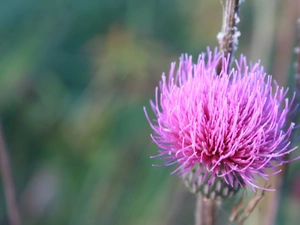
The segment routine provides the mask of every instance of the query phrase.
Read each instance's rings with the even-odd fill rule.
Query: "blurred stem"
[[[268,210],[266,214],[266,220],[264,224],[269,225],[274,225],[276,222],[277,214],[280,203],[281,198],[281,194],[285,182],[285,178],[288,170],[288,164],[284,164],[281,166],[282,172],[278,174],[275,178],[275,189],[277,190],[274,194],[273,198],[270,199]],[[295,77],[294,88],[296,95],[294,100],[292,109],[296,107],[300,102],[300,17],[298,20],[298,41],[297,54],[297,65]],[[293,114],[290,114],[288,119],[289,123],[295,122],[298,120],[299,110],[299,105],[297,109]],[[286,155],[284,158],[285,162],[289,160],[289,155]],[[291,139],[296,138],[298,138],[293,136],[292,135]],[[295,140],[291,140],[292,142]]]
[[[198,193],[197,198],[196,204],[195,219],[195,225],[214,225],[215,223],[216,205],[216,201],[212,199],[204,198],[200,195]]]
[[[296,103],[300,103],[300,17],[299,17],[297,22],[298,28],[298,47],[296,49],[297,55],[298,53],[297,60],[297,67],[295,81],[296,81],[295,83],[296,99],[295,98],[296,102]],[[294,115],[296,116],[297,114],[295,113]],[[297,119],[296,117],[295,119]]]
[[[13,183],[8,154],[7,153],[1,125],[0,123],[0,165],[1,173],[3,181],[5,196],[8,215],[8,217],[10,225],[20,225],[20,219],[19,212],[17,207],[16,200],[14,185]]]
[[[275,179],[273,183],[274,185],[274,189],[276,190],[273,194],[272,192],[272,196],[268,202],[268,206],[266,211],[265,220],[265,225],[275,225],[280,201],[281,191],[282,191],[287,169],[288,164],[283,164],[280,169],[283,170],[273,178]],[[287,154],[284,158],[284,160],[289,160],[289,158]]]
[[[238,38],[240,35],[239,31],[237,30],[237,26],[236,26],[239,21],[239,16],[238,18],[240,0],[226,0],[223,19],[222,30],[217,36],[217,37],[219,41],[220,48],[220,52],[223,53],[225,57],[229,57],[229,63],[231,62],[233,51],[237,48],[238,42]],[[217,72],[219,75],[222,69],[222,61],[220,61],[218,66],[217,68]]]

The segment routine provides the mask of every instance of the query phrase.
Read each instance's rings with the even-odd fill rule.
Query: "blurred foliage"
[[[154,96],[154,89],[157,85],[162,72],[169,70],[170,62],[177,60],[181,53],[188,53],[196,56],[208,46],[213,47],[217,45],[216,35],[221,27],[222,9],[220,1],[180,0],[96,0],[92,1],[72,0],[57,0],[49,1],[21,0],[1,1],[0,14],[0,113],[13,171],[22,218],[25,225],[50,224],[63,225],[67,224],[152,225],[193,224],[194,197],[186,191],[181,182],[176,176],[169,176],[172,168],[152,168],[151,164],[160,162],[148,158],[156,154],[157,148],[148,137],[151,131],[144,116],[142,106],[149,107],[148,100]],[[299,202],[299,162],[292,165],[286,193],[291,193],[285,197],[281,220],[299,221],[299,215],[285,207],[292,204],[299,209],[299,203],[295,202],[294,193]],[[253,19],[255,15],[255,4],[249,2],[242,4],[240,28],[242,32],[239,51],[249,54],[251,47],[248,43],[253,29]],[[0,224],[8,224],[3,193],[1,188],[0,215]],[[229,216],[225,209],[221,209],[221,216]],[[283,224],[297,224],[292,222]]]

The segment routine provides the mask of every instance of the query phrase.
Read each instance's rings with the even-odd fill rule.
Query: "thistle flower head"
[[[154,132],[152,139],[160,148],[158,156],[164,160],[164,165],[178,164],[177,169],[172,172],[183,176],[197,167],[195,178],[201,177],[200,183],[210,182],[215,178],[220,178],[229,185],[233,187],[237,182],[239,186],[247,186],[264,189],[257,185],[257,177],[266,178],[272,174],[267,173],[267,169],[273,170],[275,175],[279,171],[276,166],[285,163],[284,156],[294,151],[297,147],[292,148],[289,139],[294,128],[294,123],[287,124],[287,116],[290,111],[292,102],[286,96],[288,90],[280,87],[272,81],[272,77],[266,74],[262,66],[258,63],[248,67],[245,57],[241,56],[239,61],[235,61],[235,67],[228,72],[228,59],[221,54],[216,49],[213,54],[209,49],[207,54],[201,54],[196,64],[192,63],[192,57],[186,55],[181,57],[177,71],[173,62],[168,78],[163,74],[159,87],[156,91],[155,101],[151,101],[151,107],[156,118],[151,121],[144,107],[144,110],[148,120]],[[222,60],[222,70],[220,74],[216,74],[216,69],[220,60]]]

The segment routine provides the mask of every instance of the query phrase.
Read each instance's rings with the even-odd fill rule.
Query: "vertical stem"
[[[281,194],[285,180],[286,175],[288,168],[288,164],[284,164],[281,166],[282,172],[276,175],[275,178],[275,189],[277,190],[273,195],[268,205],[268,209],[266,213],[265,220],[264,224],[269,225],[274,225],[276,221],[279,205],[280,207],[280,200]],[[297,65],[294,83],[294,90],[296,94],[295,99],[293,103],[294,107],[296,107],[296,105],[300,103],[300,17],[298,20],[298,47],[296,47],[297,57]],[[289,123],[298,121],[300,110],[299,112],[300,108],[299,105],[297,109],[293,114],[290,114],[288,119]],[[290,160],[289,159],[289,155],[286,155],[284,159],[286,161]],[[295,139],[299,136],[296,137],[292,136],[291,139]],[[291,140],[292,142],[296,140]]]
[[[13,182],[12,177],[12,175],[10,167],[9,158],[7,153],[3,135],[2,131],[2,127],[0,123],[0,168],[3,181],[5,196],[7,209],[8,217],[10,225],[20,225],[20,218],[19,213],[16,202],[15,191]]]
[[[297,22],[298,28],[298,47],[296,49],[297,55],[298,53],[297,61],[297,65],[295,81],[296,81],[295,83],[296,99],[297,103],[300,103],[300,17],[299,17]]]
[[[217,37],[219,41],[220,48],[220,52],[224,54],[225,57],[229,57],[229,63],[231,62],[233,51],[236,50],[238,43],[238,37],[240,36],[240,32],[238,31],[236,26],[239,21],[239,16],[238,18],[240,0],[226,0],[226,2],[224,12],[224,16],[223,21],[222,30],[217,36]],[[222,69],[222,62],[220,59],[220,61],[217,68],[217,73],[220,74]]]
[[[297,32],[295,24],[300,14],[299,15],[300,4],[299,0],[287,0],[283,1],[278,1],[278,7],[277,14],[282,16],[276,17],[275,23],[277,28],[275,34],[274,32],[274,37],[270,37],[270,42],[274,42],[274,47],[273,54],[274,56],[272,69],[271,73],[277,83],[281,86],[286,86],[288,81],[287,76],[289,72],[292,58],[292,53],[295,43],[295,39],[297,36]]]
[[[216,205],[216,201],[212,199],[204,198],[200,195],[198,193],[196,203],[195,221],[195,225],[214,225],[215,223]]]
[[[288,164],[283,164],[280,168],[282,171],[273,178],[275,180],[273,181],[272,181],[274,189],[277,191],[273,193],[268,202],[268,206],[266,207],[266,211],[264,215],[264,224],[269,225],[275,225],[278,211],[278,208],[280,203],[281,191],[283,186],[284,180],[286,173]],[[286,155],[284,159],[284,160],[288,160],[288,155]]]
[[[237,48],[238,40],[240,33],[237,29],[236,25],[237,25],[239,21],[239,16],[238,18],[240,0],[227,0],[225,5],[223,21],[222,30],[217,36],[219,42],[220,48],[220,52],[224,54],[225,57],[229,57],[229,65],[232,58],[233,51]],[[211,199],[200,197],[202,196],[198,194],[197,199],[195,215],[195,225],[215,225],[216,201]],[[220,60],[217,67],[217,74],[220,74],[222,70],[222,60]],[[227,70],[230,70],[229,66]],[[229,71],[223,71],[228,72]]]

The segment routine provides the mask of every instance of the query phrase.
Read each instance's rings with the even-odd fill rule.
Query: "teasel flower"
[[[285,162],[284,156],[294,151],[297,147],[293,147],[289,139],[295,127],[294,123],[287,124],[287,115],[292,111],[291,107],[295,94],[290,101],[287,97],[288,89],[280,88],[270,75],[266,74],[259,62],[252,65],[247,62],[246,57],[242,56],[234,63],[233,68],[229,70],[229,58],[219,53],[217,48],[213,52],[208,49],[207,54],[201,53],[197,62],[193,64],[191,56],[185,55],[181,56],[178,68],[172,62],[169,76],[163,74],[161,81],[155,92],[155,100],[150,102],[155,118],[151,120],[144,106],[144,109],[147,119],[154,133],[151,137],[154,143],[160,148],[159,152],[155,157],[160,157],[164,162],[164,167],[175,164],[179,166],[171,173],[176,173],[185,180],[187,185],[193,193],[200,193],[209,198],[223,198],[228,197],[236,193],[240,187],[250,187],[254,189],[268,189],[258,185],[258,177],[268,180],[269,176],[281,172],[276,166],[298,159],[296,158]],[[216,70],[221,59],[222,67],[220,74]],[[272,173],[267,172],[270,168]]]

